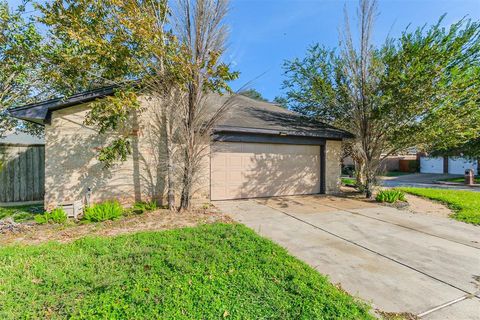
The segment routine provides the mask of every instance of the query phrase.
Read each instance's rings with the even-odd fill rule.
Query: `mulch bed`
[[[157,231],[185,227],[191,227],[202,224],[206,224],[218,222],[229,223],[233,221],[230,217],[212,207],[207,209],[199,209],[188,212],[172,212],[168,210],[162,209],[138,215],[127,216],[114,221],[108,221],[97,223],[75,223],[72,221],[64,225],[40,225],[33,223],[17,223],[8,218],[0,221],[0,245],[15,244],[38,244],[50,241],[69,242],[87,236],[111,236],[142,231]]]

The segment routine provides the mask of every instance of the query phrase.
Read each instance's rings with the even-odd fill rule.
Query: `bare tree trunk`
[[[353,158],[356,164],[357,173],[356,177],[358,186],[364,191],[367,198],[371,198],[373,193],[382,145],[377,139],[374,122],[375,121],[376,97],[376,67],[373,61],[374,57],[373,50],[371,44],[371,37],[375,18],[377,11],[377,0],[360,0],[358,12],[359,22],[359,48],[355,46],[350,28],[348,14],[345,8],[345,21],[344,38],[342,54],[345,65],[345,72],[351,79],[351,85],[348,86],[348,95],[353,107],[352,122],[357,139],[354,143],[352,149]]]
[[[177,9],[173,10],[174,24],[179,37],[184,44],[190,58],[188,65],[189,77],[186,87],[186,97],[183,104],[184,109],[183,122],[183,169],[181,181],[182,187],[180,203],[180,210],[190,210],[193,189],[199,174],[201,159],[206,156],[202,153],[201,144],[207,143],[204,138],[210,136],[210,131],[213,127],[214,121],[206,118],[205,98],[209,92],[216,92],[221,91],[220,87],[211,88],[212,78],[223,81],[223,77],[213,72],[221,60],[216,58],[224,53],[227,30],[224,21],[229,5],[229,0],[200,0],[196,1],[184,0],[177,0]],[[212,115],[214,119],[219,115]]]
[[[171,117],[169,114],[170,109],[164,113],[165,133],[166,154],[167,174],[167,189],[168,187],[167,196],[167,201],[168,209],[172,211],[176,210],[175,203],[175,190],[174,173],[175,169],[174,164],[174,157],[173,159],[174,154],[172,136],[172,128]]]
[[[364,166],[365,168],[363,161],[359,160],[358,159],[355,163],[355,171],[356,185],[359,186],[364,186],[365,181],[364,170]]]
[[[190,192],[191,190],[190,182],[191,174],[190,165],[186,164],[184,168],[183,181],[183,186],[181,195],[180,208],[182,210],[187,210],[190,208],[191,196]],[[188,157],[187,155],[186,158]]]
[[[192,170],[192,162],[194,138],[194,134],[195,134],[193,125],[194,121],[196,105],[195,99],[196,91],[192,88],[189,89],[187,100],[187,117],[185,126],[184,157],[182,183],[182,187],[180,203],[180,210],[186,210],[190,209],[191,191],[191,186],[194,172]]]

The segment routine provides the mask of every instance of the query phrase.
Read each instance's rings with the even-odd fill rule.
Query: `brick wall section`
[[[326,145],[326,193],[331,194],[339,192],[340,185],[341,167],[342,143],[341,141],[327,140]]]
[[[132,148],[133,153],[126,161],[106,170],[97,159],[98,149],[104,145],[108,138],[99,134],[94,128],[84,125],[84,118],[88,111],[88,105],[81,105],[53,112],[51,124],[45,126],[45,207],[50,210],[59,204],[80,200],[85,200],[88,188],[91,188],[91,202],[99,202],[112,199],[116,199],[125,204],[152,199],[161,200],[165,194],[165,172],[160,160],[165,153],[156,129],[155,117],[150,113],[145,112],[138,121],[139,130],[134,134]],[[195,188],[198,201],[202,202],[209,198],[209,189],[206,182],[210,178],[205,176],[200,182],[201,186]]]

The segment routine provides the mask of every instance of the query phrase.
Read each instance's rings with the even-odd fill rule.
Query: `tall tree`
[[[357,169],[357,182],[365,191],[370,198],[382,158],[414,146],[428,150],[461,144],[480,135],[480,58],[480,23],[462,20],[446,29],[441,27],[442,19],[435,25],[429,28],[423,27],[413,31],[406,30],[399,39],[391,39],[379,48],[373,47],[371,40],[377,6],[376,1],[361,0],[358,9],[359,38],[357,46],[353,38],[347,13],[339,52],[316,45],[310,47],[305,58],[288,61],[284,64],[286,79],[283,86],[287,91],[287,97],[294,110],[345,129],[355,134],[356,139],[345,144],[345,149],[354,159]]]
[[[174,23],[175,31],[185,51],[184,55],[188,58],[187,67],[189,76],[186,82],[186,98],[182,104],[184,111],[182,151],[183,158],[182,188],[180,205],[181,209],[190,209],[193,189],[200,177],[202,171],[203,161],[208,155],[207,151],[210,144],[210,137],[213,126],[229,104],[224,105],[213,113],[207,111],[206,97],[212,93],[222,94],[226,91],[231,92],[227,82],[238,78],[238,73],[231,71],[228,65],[221,61],[225,48],[228,31],[225,19],[229,9],[229,0],[178,0],[173,10]]]
[[[209,129],[219,116],[208,114],[204,104],[205,96],[212,91],[220,93],[229,90],[226,81],[237,77],[221,59],[225,37],[223,18],[228,8],[228,2],[221,0],[178,1],[172,11],[166,0],[107,0],[99,2],[92,0],[68,1],[56,0],[40,8],[44,15],[42,20],[50,29],[51,49],[47,55],[48,64],[44,68],[45,74],[57,86],[57,90],[66,94],[81,90],[113,84],[118,87],[115,95],[94,102],[86,120],[87,124],[97,127],[101,134],[112,134],[116,137],[100,151],[99,158],[107,168],[119,161],[124,161],[132,152],[132,132],[136,131],[136,119],[148,108],[154,114],[152,127],[157,128],[159,143],[165,145],[166,154],[161,156],[162,166],[167,171],[168,205],[173,210],[175,206],[175,195],[179,188],[182,194],[181,209],[189,208],[192,189],[196,178],[204,144],[202,139],[209,135]],[[145,103],[139,103],[139,96],[145,97]],[[180,183],[176,184],[176,176],[180,176]]]
[[[15,9],[11,9],[6,1],[0,1],[0,137],[13,128],[20,126],[20,129],[28,130],[33,133],[37,134],[41,134],[41,128],[38,126],[21,123],[17,120],[9,117],[6,113],[6,109],[12,106],[23,104],[33,101],[35,95],[40,95],[43,89],[41,79],[38,75],[38,61],[41,51],[42,38],[36,29],[33,21],[24,19],[22,16],[25,10],[25,6],[21,6]]]
[[[156,160],[160,163],[160,170],[166,170],[167,199],[169,208],[175,210],[175,161],[176,151],[174,139],[180,123],[179,111],[175,106],[174,97],[178,97],[185,86],[185,79],[189,76],[184,52],[172,32],[167,30],[169,9],[166,0],[131,0],[119,1],[107,0],[99,2],[91,0],[71,1],[57,0],[40,7],[44,15],[41,21],[47,25],[52,40],[51,49],[47,54],[44,72],[59,92],[65,95],[83,90],[112,85],[117,87],[115,95],[94,102],[85,120],[86,124],[96,127],[101,134],[108,134],[116,137],[100,150],[99,157],[107,169],[119,161],[125,161],[132,152],[132,132],[138,131],[137,119],[147,107],[153,116],[151,128],[155,128],[155,140],[152,145],[164,145],[165,154],[159,154]],[[139,102],[139,96],[146,96],[143,107]]]

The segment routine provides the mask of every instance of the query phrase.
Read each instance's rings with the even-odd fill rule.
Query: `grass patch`
[[[480,193],[472,191],[454,190],[443,189],[423,188],[403,187],[398,189],[407,193],[442,202],[456,212],[451,217],[457,220],[476,225],[480,225]]]
[[[35,216],[35,221],[39,224],[55,223],[62,224],[66,223],[68,218],[66,213],[63,208],[59,207],[60,208],[56,208],[49,212],[45,212],[44,214]]]
[[[442,179],[439,181],[452,182],[459,183],[463,183],[465,182],[465,178],[463,177],[458,177],[456,178],[452,178]],[[477,177],[473,179],[476,184],[480,184],[480,177]]]
[[[381,175],[381,176],[390,177],[395,177],[400,176],[413,174],[408,172],[393,171],[389,171],[391,172],[387,172]]]
[[[352,178],[346,178],[342,177],[341,179],[341,183],[344,185],[356,185],[356,180]]]
[[[92,237],[81,239],[69,244],[49,243],[38,246],[11,246],[0,249],[0,319],[37,318],[181,319],[374,319],[368,312],[369,307],[353,298],[329,283],[327,279],[304,263],[289,255],[287,251],[243,226],[234,224],[213,224],[161,232],[148,232],[109,238]]]
[[[43,205],[39,204],[34,205],[30,205],[6,207],[0,207],[0,220],[5,218],[10,217],[16,222],[20,222],[33,221],[36,215],[44,213]]]

